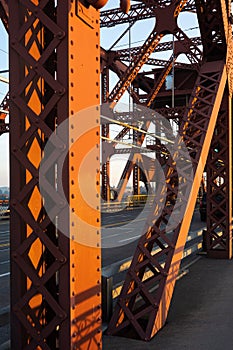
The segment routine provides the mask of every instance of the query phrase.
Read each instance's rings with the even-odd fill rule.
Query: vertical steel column
[[[71,307],[71,327],[72,349],[101,349],[101,259],[100,236],[100,174],[99,163],[100,151],[99,147],[100,139],[100,111],[99,107],[100,97],[100,56],[99,33],[99,12],[91,6],[87,6],[85,1],[72,1],[69,16],[69,81],[70,85],[69,96],[69,113],[71,117],[70,132],[70,151],[69,155],[70,171],[70,192],[71,224],[70,231],[71,235],[70,254],[70,294],[72,302]],[[75,142],[76,135],[80,133],[79,129],[83,130]],[[91,105],[91,109],[85,109]]]
[[[46,1],[40,7],[37,1],[24,3],[12,0],[9,5],[10,63],[10,79],[11,115],[10,125],[11,177],[10,183],[11,191],[11,220],[10,224],[11,238],[11,349],[44,348],[53,349],[58,346],[62,349],[69,347],[69,302],[68,296],[69,266],[66,262],[69,257],[69,239],[56,231],[44,209],[39,187],[39,168],[43,153],[45,141],[55,129],[55,123],[61,123],[66,117],[67,105],[67,97],[64,93],[67,88],[67,74],[59,76],[59,69],[57,69],[57,79],[55,79],[55,66],[49,64],[56,48],[58,57],[60,52],[67,52],[67,45],[63,43],[61,33],[65,33],[66,20],[59,24],[54,22],[55,11],[55,3],[51,1],[48,9]],[[67,13],[67,6],[61,6],[56,10]],[[68,186],[64,183],[64,192],[68,192]],[[48,38],[51,34],[51,40],[48,44]],[[55,109],[57,121],[55,121]]]
[[[217,123],[212,141],[207,163],[207,251],[208,256],[218,258],[232,258],[232,149],[231,145],[232,139],[232,101],[232,75],[233,59],[232,55],[233,51],[232,30],[230,21],[231,9],[231,1],[221,0],[219,1],[210,1],[205,3],[197,1],[197,8],[202,36],[204,53],[206,59],[212,61],[221,56],[226,60],[228,79],[228,88],[225,89],[224,95],[218,117]],[[222,40],[214,40],[220,36]],[[212,28],[216,28],[216,33],[213,32]]]
[[[135,195],[139,195],[140,193],[140,188],[139,184],[140,178],[140,168],[136,163],[133,168],[133,194]],[[133,144],[136,144],[137,146],[138,138],[138,131],[134,130],[133,131]]]
[[[111,201],[110,200],[110,163],[109,158],[108,156],[106,160],[105,158],[105,162],[102,166],[102,199],[107,202]],[[105,67],[103,71],[101,76],[102,82],[102,94],[101,98],[103,104],[107,102],[107,98],[109,91],[109,69]],[[102,136],[106,138],[109,138],[109,124],[103,124],[102,127]],[[107,141],[103,140],[103,143]]]
[[[78,2],[50,1],[27,1],[11,0],[9,4],[10,70],[11,131],[10,135],[11,167],[11,223],[11,345],[11,349],[89,349],[101,349],[100,276],[99,160],[99,12],[91,7],[87,8]],[[39,185],[39,170],[46,142],[56,130],[52,153],[53,162],[48,169],[49,191],[43,200]],[[89,201],[95,204],[94,208],[84,200],[78,181],[83,175],[82,164],[92,148],[94,160],[89,165],[87,177],[93,181],[94,192],[89,193]],[[93,105],[97,105],[88,121],[84,118],[76,125],[71,118],[76,112]],[[81,126],[85,130],[84,135],[74,142],[77,131]],[[61,194],[63,191],[68,201],[67,207]],[[88,244],[89,234],[93,236],[92,244]],[[65,151],[68,152],[66,159],[62,156]],[[84,235],[88,238],[85,242],[81,240]],[[93,79],[86,79],[90,73]],[[64,128],[59,126],[66,121]],[[56,229],[54,222],[59,223]],[[75,211],[76,221],[73,217]],[[88,216],[92,217],[91,223]]]
[[[217,123],[211,145],[206,167],[207,171],[207,256],[214,258],[221,258],[230,259],[232,256],[232,149],[231,145],[232,139],[232,104],[228,89],[226,89],[219,113]]]

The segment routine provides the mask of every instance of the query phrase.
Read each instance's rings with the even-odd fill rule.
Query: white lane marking
[[[141,237],[141,235],[138,235],[136,236],[122,240],[121,240],[118,242],[123,242],[136,239],[137,238]]]
[[[10,272],[8,272],[6,273],[2,274],[1,273],[0,278],[10,275]]]
[[[6,264],[10,262],[10,260],[5,261],[1,262],[0,261],[0,265]]]
[[[3,234],[10,233],[10,231],[0,231],[0,234]]]
[[[9,251],[10,248],[6,248],[8,249],[0,249],[0,252],[7,251]]]
[[[102,236],[102,240],[109,239],[113,238],[111,237],[122,236],[122,232],[114,234],[109,233],[111,234],[105,236],[105,235]],[[126,230],[128,231],[124,233],[126,234],[130,232],[132,232],[135,230],[131,229],[133,230]]]

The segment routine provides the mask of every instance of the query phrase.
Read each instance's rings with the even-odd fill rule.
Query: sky
[[[129,45],[136,46],[142,45],[145,40],[155,25],[155,19],[148,19],[146,20],[138,21],[132,28],[130,32],[130,38],[128,32],[117,44],[115,48],[127,48]],[[0,186],[9,186],[9,134],[5,134],[0,137]],[[123,24],[112,28],[103,28],[101,31],[101,45],[107,50],[127,27],[129,24]],[[181,13],[178,19],[178,23],[183,30],[190,36],[198,36],[197,24],[196,15],[189,13]],[[1,41],[0,50],[0,70],[8,69],[8,36],[0,20],[0,43]],[[3,99],[9,88],[8,84],[0,82],[0,100]],[[118,7],[120,0],[110,0],[103,10],[105,10],[109,8]],[[112,73],[110,77],[111,86],[109,87],[113,88],[117,81],[116,76]],[[129,103],[129,97],[126,92],[121,101],[124,103]],[[162,40],[166,41],[171,40],[171,36],[167,36]],[[1,76],[8,77],[8,74],[0,73]],[[162,58],[159,54],[155,54],[157,58]],[[168,56],[170,56],[172,52],[167,52]],[[144,65],[143,70],[148,69]]]

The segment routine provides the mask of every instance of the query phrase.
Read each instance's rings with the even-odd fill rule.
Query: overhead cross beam
[[[170,5],[171,1],[164,0],[158,1],[152,0],[144,1],[138,4],[131,6],[129,13],[125,14],[118,9],[109,10],[101,12],[101,27],[110,27],[121,24],[155,17],[155,11],[158,7],[163,6],[165,7]],[[196,11],[195,2],[194,0],[189,0],[183,11],[189,11],[194,12]]]

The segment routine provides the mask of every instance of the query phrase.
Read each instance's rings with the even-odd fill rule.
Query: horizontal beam
[[[155,13],[154,10],[159,7],[157,1],[151,0],[131,6],[130,10],[128,14],[123,13],[119,8],[105,11],[101,12],[101,20],[100,27],[112,27],[119,24],[128,23],[133,21],[146,19],[155,17]],[[195,12],[196,8],[194,0],[189,0],[183,10],[186,11]],[[160,2],[160,6],[163,2],[166,6],[168,1],[164,0]]]

